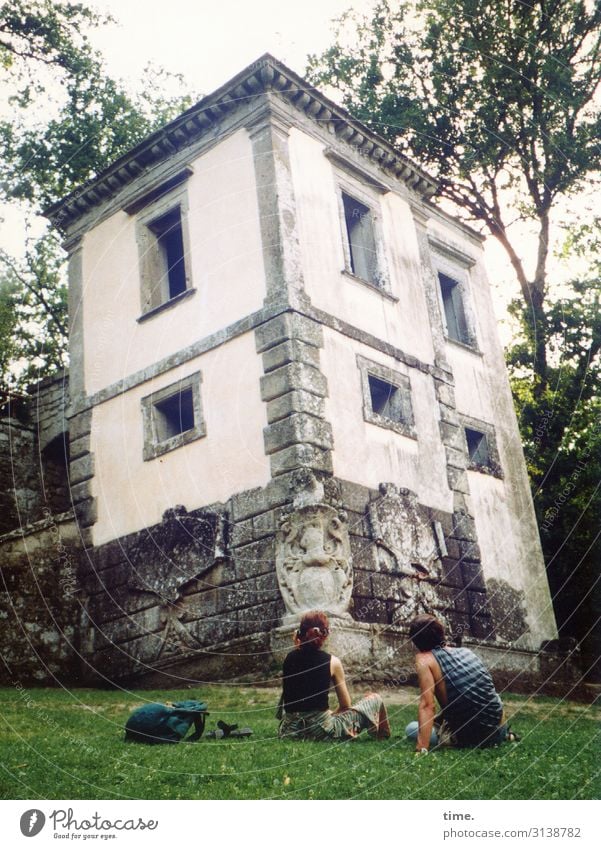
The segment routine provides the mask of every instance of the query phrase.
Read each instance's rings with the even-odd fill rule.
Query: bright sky
[[[191,87],[206,95],[264,53],[270,52],[300,74],[304,72],[307,53],[323,51],[331,42],[331,21],[350,7],[367,11],[371,8],[371,0],[303,0],[296,2],[281,0],[144,0],[97,0],[93,5],[99,10],[108,12],[118,19],[120,26],[111,26],[94,39],[105,55],[114,74],[126,77],[139,75],[149,59],[174,72],[181,72],[189,79]]]

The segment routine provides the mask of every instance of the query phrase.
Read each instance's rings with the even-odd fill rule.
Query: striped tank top
[[[447,703],[443,710],[443,715],[459,746],[476,746],[485,741],[501,723],[503,714],[503,705],[489,673],[475,653],[466,648],[435,648],[432,652],[440,666],[446,687]]]

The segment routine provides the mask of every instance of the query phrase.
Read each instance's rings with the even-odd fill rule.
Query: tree
[[[514,272],[521,296],[510,305],[520,336],[507,354],[556,612],[561,632],[582,639],[599,625],[598,597],[600,442],[599,432],[600,392],[599,241],[583,231],[574,234],[570,250],[590,256],[590,272],[561,290],[551,278],[553,216],[562,200],[575,194],[587,182],[597,181],[601,162],[598,90],[601,77],[601,3],[580,0],[426,0],[416,3],[379,1],[370,17],[347,13],[339,22],[335,44],[322,55],[308,60],[313,82],[336,86],[350,112],[424,164],[439,179],[438,199],[450,201],[464,218],[482,226],[504,247]],[[523,225],[534,230],[532,258],[525,257]],[[553,515],[556,500],[561,498],[562,509]]]
[[[547,265],[549,257],[551,212],[558,199],[581,188],[584,180],[601,166],[601,149],[598,143],[601,121],[593,102],[601,80],[601,4],[574,0],[426,0],[417,4],[381,2],[376,5],[371,20],[348,14],[342,20],[337,43],[321,56],[310,58],[309,71],[315,82],[337,86],[349,111],[380,133],[407,150],[434,173],[439,181],[438,197],[451,201],[468,219],[482,223],[506,251],[520,287],[522,301],[528,308],[525,329],[535,355],[536,394],[543,395],[547,386],[547,358],[544,304],[547,293]],[[535,259],[529,270],[510,228],[519,219],[535,224],[537,232]],[[357,30],[351,46],[345,46],[344,31],[350,24]]]
[[[153,130],[190,105],[191,95],[166,96],[165,89],[175,81],[182,92],[183,78],[151,67],[146,69],[143,94],[131,95],[123,84],[108,76],[101,56],[91,47],[88,32],[109,22],[80,4],[51,2],[47,0],[9,0],[0,6],[0,71],[10,91],[11,118],[0,121],[0,139],[3,151],[0,167],[0,198],[19,205],[29,220],[39,215],[42,209],[92,177]],[[13,331],[0,341],[0,389],[5,392],[25,385],[30,379],[48,374],[66,365],[66,291],[64,275],[64,255],[57,236],[47,232],[37,244],[29,240],[23,258],[0,252],[0,321]]]

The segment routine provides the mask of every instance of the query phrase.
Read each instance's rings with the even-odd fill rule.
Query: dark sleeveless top
[[[284,709],[289,712],[324,711],[328,710],[328,695],[331,681],[330,668],[331,655],[323,651],[311,647],[295,649],[288,654],[283,665],[283,701]]]

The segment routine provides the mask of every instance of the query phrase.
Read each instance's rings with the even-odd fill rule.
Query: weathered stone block
[[[78,503],[75,508],[75,512],[78,522],[81,527],[91,527],[97,520],[97,498],[90,498]]]
[[[478,617],[470,619],[470,630],[474,638],[486,640],[495,638],[495,629],[492,621],[489,617],[483,616],[485,617]]]
[[[296,413],[269,426],[264,429],[265,452],[269,455],[288,447],[299,444],[308,444],[327,449],[333,447],[332,429],[330,423],[302,413]]]
[[[440,402],[439,406],[440,412],[440,420],[456,427],[460,426],[459,425],[459,420],[457,412],[454,406],[449,406]]]
[[[462,540],[459,544],[460,545],[461,559],[469,561],[480,561],[481,559],[480,549],[477,543]]]
[[[469,614],[470,610],[469,605],[469,601],[467,591],[461,589],[456,595],[454,603],[455,608],[457,612],[465,614]]]
[[[368,488],[352,482],[343,480],[339,482],[340,484],[340,490],[342,503],[346,509],[354,511],[358,513],[364,514],[371,496],[376,494]]]
[[[379,598],[388,598],[397,600],[401,599],[402,585],[399,578],[390,575],[386,575],[378,573],[373,573],[372,578],[373,595]]]
[[[277,476],[298,468],[308,468],[317,471],[332,473],[333,469],[332,464],[331,452],[318,446],[301,444],[292,446],[272,454],[270,459],[272,475]]]
[[[389,616],[386,602],[381,599],[376,599],[372,597],[364,597],[358,596],[353,599],[353,610],[352,614],[354,619],[359,622],[363,622],[380,623],[384,624],[389,622]]]
[[[273,480],[265,487],[261,487],[234,495],[229,502],[233,520],[237,522],[265,512],[273,508],[278,507],[292,500],[291,476],[282,476],[277,480]]]
[[[452,538],[459,540],[464,540],[474,542],[477,540],[475,522],[472,516],[465,513],[455,513],[453,518],[454,522],[453,527]]]
[[[279,599],[278,601],[270,601],[255,605],[243,611],[238,611],[238,629],[241,636],[248,634],[252,634],[266,631],[270,632],[278,626],[284,613],[284,603]],[[289,647],[292,648],[292,640]]]
[[[296,389],[304,390],[320,397],[327,397],[327,380],[319,370],[303,363],[291,363],[261,377],[261,397],[263,401],[268,401]]]
[[[356,597],[371,597],[372,593],[371,576],[370,572],[355,568],[353,570],[353,595]]]
[[[85,435],[77,439],[71,439],[69,446],[69,456],[71,462],[89,453],[90,447],[90,439],[88,435]]]
[[[440,421],[439,423],[441,438],[444,445],[459,450],[464,450],[464,437],[462,428],[460,426],[451,424],[445,421]]]
[[[241,580],[261,574],[273,571],[275,567],[275,540],[271,537],[267,537],[263,539],[237,549],[234,553],[234,562],[237,578]]]
[[[69,473],[69,478],[71,485],[73,485],[88,480],[94,476],[94,458],[92,452],[76,459],[70,464]]]
[[[464,580],[461,565],[457,560],[450,556],[442,559],[442,581],[449,586],[459,588],[463,587]],[[454,543],[457,547],[457,551],[459,548],[458,543]]]
[[[71,440],[76,440],[86,435],[89,435],[91,431],[92,413],[92,409],[89,409],[77,414],[69,419],[69,435]]]
[[[489,615],[488,603],[487,602],[486,593],[471,590],[467,590],[471,616]]]
[[[376,552],[375,544],[369,539],[351,533],[349,537],[354,571],[361,570],[368,572],[376,571],[377,567]]]
[[[469,493],[469,485],[466,471],[449,466],[447,469],[447,476],[450,488],[464,494]]]
[[[267,419],[270,424],[286,417],[294,413],[305,413],[320,418],[325,417],[325,403],[323,398],[302,390],[294,390],[267,402],[266,406],[267,410]]]
[[[307,344],[296,339],[292,339],[284,342],[266,351],[263,355],[263,364],[264,372],[268,373],[276,369],[289,363],[295,362],[304,363],[318,369],[320,364],[320,359],[319,348]]]
[[[436,394],[439,402],[453,408],[457,407],[456,406],[454,388],[446,382],[435,380]]]
[[[321,326],[312,320],[298,313],[292,312],[287,312],[272,319],[256,329],[255,333],[257,352],[261,353],[289,339],[297,339],[307,344],[318,348],[323,346],[323,332]]]
[[[446,446],[446,459],[448,466],[461,470],[465,470],[467,466],[467,458],[464,451]]]
[[[272,535],[276,533],[279,527],[275,510],[271,510],[267,512],[254,517],[252,518],[252,525],[253,539],[258,540],[264,537]]]
[[[233,548],[253,542],[253,526],[252,519],[241,521],[232,524],[230,528],[230,546]]]
[[[485,583],[481,567],[481,565],[477,562],[462,561],[461,566],[461,570],[463,575],[463,579],[465,587],[474,590],[485,591]]]

